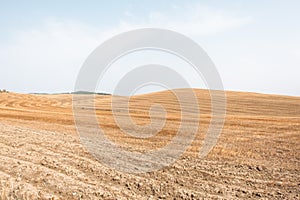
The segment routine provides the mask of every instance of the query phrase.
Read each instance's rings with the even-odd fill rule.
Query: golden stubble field
[[[82,145],[74,123],[72,108],[72,95],[67,94],[51,95],[37,95],[10,93],[0,93],[0,199],[204,199],[300,199],[300,97],[295,97],[236,92],[226,92],[227,100],[227,112],[224,128],[217,144],[206,158],[200,159],[198,154],[210,122],[211,116],[210,96],[207,90],[194,90],[199,100],[200,114],[199,130],[192,144],[185,153],[175,163],[158,171],[139,174],[127,174],[109,168],[97,161]],[[160,148],[167,144],[175,135],[180,123],[180,112],[176,98],[170,90],[146,95],[133,96],[130,100],[130,112],[132,119],[136,124],[145,125],[150,123],[149,112],[149,107],[155,103],[162,104],[167,112],[166,123],[162,130],[153,137],[148,139],[141,139],[126,135],[117,126],[111,112],[111,95],[96,95],[96,111],[101,128],[105,131],[106,136],[126,150],[143,152]],[[184,93],[188,90],[182,89],[178,92]]]

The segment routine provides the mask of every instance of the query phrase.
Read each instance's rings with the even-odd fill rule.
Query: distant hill
[[[75,92],[70,92],[54,93],[29,93],[32,94],[44,95],[55,94],[88,94],[103,95],[112,95],[108,93],[99,92],[99,93],[87,91],[77,91]]]
[[[104,95],[110,95],[112,94],[105,93],[101,93],[103,92],[99,93],[86,91],[75,91],[77,92],[72,92],[69,94],[89,94]]]

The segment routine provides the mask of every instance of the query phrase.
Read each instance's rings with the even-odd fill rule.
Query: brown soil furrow
[[[252,93],[234,92],[230,91],[226,92],[227,100],[225,124],[217,144],[205,159],[198,158],[198,153],[201,147],[211,119],[211,109],[209,92],[205,90],[192,90],[198,97],[200,116],[199,127],[194,140],[184,155],[173,164],[158,171],[140,174],[127,174],[109,168],[92,156],[82,145],[74,123],[72,108],[72,95],[68,94],[46,95],[36,95],[9,93],[0,93],[0,199],[185,199],[299,199],[300,189],[300,97],[293,97]],[[181,120],[181,113],[176,96],[170,90],[156,93],[134,96],[130,98],[118,96],[100,95],[95,95],[95,108],[100,125],[109,139],[129,151],[144,152],[164,147],[176,134]],[[132,119],[136,124],[145,125],[150,124],[149,110],[153,104],[161,104],[167,112],[165,125],[162,130],[153,137],[148,139],[139,139],[122,132],[116,123],[113,115],[111,106],[112,98],[120,102],[116,114],[119,118],[126,116],[124,109],[126,105],[125,99],[129,99],[129,112]],[[86,114],[92,109],[88,103],[93,101],[85,95],[79,96],[82,107],[79,112]],[[190,112],[188,123],[192,123],[195,118],[195,110],[189,107],[191,100],[186,96],[182,102]],[[80,119],[83,126],[89,127],[89,114]],[[129,131],[133,131],[133,125],[124,120],[123,128]],[[150,132],[156,128],[155,123],[151,128],[138,129],[138,132]],[[187,89],[179,89],[175,91],[184,95],[191,91]],[[154,113],[155,119],[161,121],[165,118],[159,113]],[[88,132],[93,132],[94,128],[90,127]],[[185,134],[192,134],[187,128]]]

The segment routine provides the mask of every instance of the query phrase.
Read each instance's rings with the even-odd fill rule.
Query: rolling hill
[[[84,148],[77,133],[72,110],[72,94],[57,94],[53,95],[6,93],[0,93],[0,199],[159,199],[201,199],[205,197],[212,199],[234,199],[238,198],[247,199],[263,198],[274,199],[300,199],[300,97],[226,91],[227,102],[225,123],[220,137],[217,144],[206,158],[199,158],[198,154],[209,126],[211,118],[210,94],[207,90],[193,89],[199,101],[200,120],[196,135],[192,143],[182,156],[174,163],[157,171],[138,174],[130,174],[117,171],[108,167],[100,162]],[[129,112],[135,125],[147,125],[153,120],[165,120],[162,130],[150,138],[137,138],[124,133],[118,126],[112,112],[111,106],[113,95],[95,95],[95,110],[99,124],[107,137],[122,148],[129,151],[144,152],[153,151],[161,148],[168,144],[176,134],[181,122],[181,113],[178,100],[172,91],[165,91],[135,96],[129,98]],[[153,104],[161,104],[167,113],[165,117],[154,113],[150,120],[149,110]],[[156,128],[151,126],[137,132],[146,134]],[[125,116],[120,105],[120,112],[114,112],[115,116]],[[190,89],[178,89],[177,91],[184,95]],[[131,123],[127,123],[124,128],[131,129]],[[83,106],[82,111],[92,109]],[[185,105],[190,105],[188,97]],[[185,130],[188,135],[190,130]],[[121,99],[127,97],[116,97]],[[76,95],[86,95],[81,93]]]

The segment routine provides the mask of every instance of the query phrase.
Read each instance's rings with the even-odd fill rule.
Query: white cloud
[[[173,6],[171,10],[162,12],[151,12],[146,18],[142,19],[138,18],[131,18],[131,21],[121,21],[121,27],[125,29],[144,27],[148,27],[165,28],[180,32],[187,35],[192,36],[207,35],[214,34],[226,31],[252,22],[253,19],[249,16],[244,17],[236,16],[228,12],[222,11],[199,5],[191,5],[184,8]]]
[[[60,21],[51,19],[45,22],[43,26],[35,29],[18,32],[17,36],[11,44],[0,46],[0,72],[1,86],[10,90],[22,92],[45,91],[59,91],[72,90],[74,86],[74,82],[78,72],[79,68],[91,51],[114,33],[113,29],[105,31],[88,26],[84,24],[73,21]]]
[[[98,27],[93,27],[76,21],[51,19],[46,20],[42,26],[29,30],[23,30],[15,34],[16,36],[12,43],[0,46],[0,73],[1,87],[14,91],[23,92],[46,91],[50,92],[72,90],[79,68],[91,51],[104,41],[116,34],[134,28],[148,27],[165,28],[174,30],[190,36],[196,36],[202,34],[213,34],[225,31],[245,24],[250,22],[250,17],[237,17],[225,12],[197,5],[185,8],[173,7],[169,11],[163,12],[152,12],[143,20],[129,21],[123,21],[118,25],[104,30]],[[131,16],[130,19],[139,19],[139,17],[134,17],[128,11],[126,15]]]

